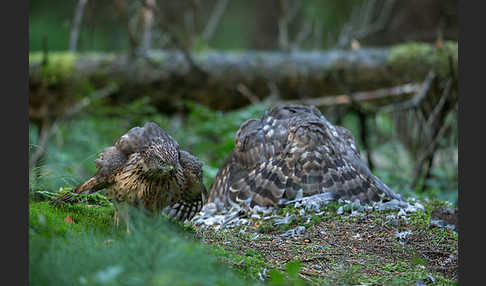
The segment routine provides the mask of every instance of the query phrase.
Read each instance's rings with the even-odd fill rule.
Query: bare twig
[[[69,46],[69,51],[74,53],[77,49],[77,44],[79,36],[79,32],[84,12],[84,9],[88,1],[89,0],[79,0],[76,6],[72,29],[71,30]]]
[[[260,101],[260,100],[246,85],[239,83],[236,87],[237,90],[253,104],[259,103]]]
[[[267,83],[268,88],[270,92],[270,94],[265,100],[265,102],[266,104],[271,103],[269,104],[279,103],[281,97],[280,92],[275,82],[271,81]]]
[[[299,277],[300,277],[305,280],[310,282],[313,281],[309,278],[304,275],[317,275],[319,274],[315,274],[311,273],[313,274],[306,272],[308,273],[302,273],[302,270],[300,274],[299,272]]]
[[[323,259],[328,261],[330,260],[328,256],[333,255],[342,255],[345,253],[327,253],[324,255],[322,255],[305,259],[304,259],[300,262],[304,263],[313,261],[317,260],[321,260]]]
[[[311,35],[313,26],[313,21],[307,21],[302,25],[301,29],[297,35],[295,40],[291,45],[291,49],[294,50],[298,49],[305,40]]]
[[[288,26],[298,13],[300,8],[301,2],[299,1],[294,1],[290,2],[287,0],[280,0],[281,14],[278,22],[279,34],[279,45],[282,50],[287,51],[290,49],[289,38]],[[293,6],[288,4],[293,3]]]
[[[432,128],[432,125],[438,118],[439,113],[443,108],[450,94],[450,90],[452,85],[452,81],[453,80],[449,79],[446,84],[446,86],[439,101],[434,108],[425,123],[425,128],[427,129]]]
[[[332,95],[316,98],[296,100],[292,100],[281,102],[288,104],[302,104],[320,106],[327,106],[346,105],[350,104],[354,101],[358,102],[363,101],[373,100],[386,98],[397,97],[414,93],[420,89],[421,85],[416,83],[410,83],[394,87],[375,90],[374,91],[360,92],[353,93],[349,95]]]
[[[312,46],[314,50],[320,50],[322,46],[323,23],[318,21],[314,21],[312,36]],[[332,37],[328,37],[329,40]]]
[[[420,89],[413,98],[407,101],[389,105],[382,108],[382,111],[389,112],[403,110],[418,106],[426,95],[430,89],[431,84],[433,80],[434,80],[436,76],[434,72],[430,71],[426,77]]]
[[[423,130],[430,131],[432,134],[426,137],[431,138],[425,143],[429,143],[424,150],[417,161],[414,178],[411,185],[415,187],[425,171],[425,179],[427,179],[429,175],[431,166],[433,162],[434,155],[437,149],[439,139],[441,138],[449,126],[446,122],[442,122],[439,130],[435,133],[436,129],[432,125],[440,121],[439,114],[443,109],[445,105],[446,100],[450,94],[450,89],[452,85],[452,79],[449,79],[439,101],[435,106],[431,113],[427,119],[424,124],[420,125]],[[429,163],[424,171],[424,164],[428,161]],[[422,185],[422,189],[426,186]]]
[[[143,28],[142,43],[140,49],[141,53],[143,54],[147,54],[150,49],[152,36],[153,15],[153,11],[144,6],[144,7],[140,8],[142,9],[143,21]],[[145,0],[148,4],[148,6],[155,6],[155,0]]]
[[[416,169],[414,178],[411,185],[413,187],[415,187],[423,173],[423,166],[425,162],[428,158],[432,158],[433,160],[433,154],[435,153],[438,142],[438,141],[443,135],[449,126],[446,124],[442,124],[441,128],[439,130],[436,135],[419,158]],[[430,165],[429,168],[430,170]]]
[[[214,34],[219,23],[221,18],[225,11],[227,6],[228,0],[219,0],[215,5],[215,6],[210,16],[207,24],[203,32],[202,39],[207,42],[211,39]]]
[[[288,4],[287,0],[281,0],[280,3],[281,8],[282,12],[278,22],[279,40],[279,45],[280,49],[284,50],[288,50]]]
[[[384,29],[390,18],[393,7],[395,4],[396,0],[387,0],[383,1],[377,0],[368,0],[361,6],[357,6],[352,10],[350,19],[343,27],[340,33],[336,46],[339,48],[347,47],[353,39],[358,40],[363,39]],[[378,17],[374,22],[373,19],[377,13]]]

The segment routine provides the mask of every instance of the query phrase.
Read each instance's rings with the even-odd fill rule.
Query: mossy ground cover
[[[99,195],[88,202],[53,207],[46,201],[31,201],[29,205],[29,235],[30,277],[31,285],[266,285],[353,285],[357,284],[376,285],[415,285],[419,280],[429,285],[455,285],[457,277],[458,234],[449,230],[429,227],[430,214],[434,209],[444,206],[444,202],[437,200],[423,202],[427,209],[410,214],[407,223],[390,224],[389,216],[397,211],[369,211],[363,216],[353,216],[335,213],[340,204],[331,204],[322,213],[311,215],[311,219],[304,222],[298,218],[284,227],[268,223],[264,229],[258,221],[249,228],[238,227],[216,230],[209,228],[203,229],[190,224],[182,225],[162,217],[148,218],[135,211],[131,234],[127,234],[124,228],[113,227],[113,207],[101,200],[98,205]],[[302,224],[306,226],[306,232],[293,237],[285,237],[281,235],[284,231]],[[412,231],[406,243],[401,245],[394,234],[406,230]],[[294,213],[295,209],[288,207],[280,210],[281,214]]]
[[[364,284],[369,285],[415,285],[419,280],[429,285],[453,285],[457,283],[458,233],[446,229],[429,228],[431,211],[445,203],[434,199],[425,203],[427,209],[410,215],[407,223],[390,224],[388,216],[398,211],[373,211],[364,216],[336,215],[336,205],[331,205],[324,213],[315,216],[307,223],[303,223],[298,218],[285,227],[267,222],[264,229],[257,223],[241,232],[242,226],[230,230],[218,231],[210,229],[200,229],[196,232],[203,243],[232,253],[236,251],[240,255],[229,264],[253,277],[259,277],[263,268],[284,270],[284,266],[295,261],[300,261],[302,265],[298,276],[311,285],[333,284],[348,285]],[[280,235],[286,230],[297,225],[306,225],[306,232],[290,238]],[[404,245],[400,244],[395,234],[404,231],[412,231]],[[260,269],[253,270],[247,265],[259,265]],[[287,207],[287,211],[294,211]]]
[[[29,205],[29,273],[31,285],[258,285],[257,281],[248,279],[233,272],[229,266],[223,264],[212,254],[213,250],[195,241],[192,234],[179,225],[163,217],[149,218],[135,211],[132,218],[131,231],[128,235],[124,228],[114,228],[113,223],[113,207],[102,207],[95,205],[82,204],[53,207],[47,202],[39,202],[31,201]]]

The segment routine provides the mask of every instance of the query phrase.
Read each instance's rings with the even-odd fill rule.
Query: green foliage
[[[276,269],[272,269],[269,273],[272,279],[269,281],[269,285],[275,285],[282,286],[286,285],[297,286],[301,286],[305,285],[305,281],[298,276],[300,272],[302,264],[300,261],[295,261],[288,263],[285,272],[282,272]]]
[[[113,207],[102,207],[96,206],[90,207],[83,205],[65,205],[55,208],[50,206],[48,202],[30,202],[29,204],[29,230],[30,238],[42,237],[51,238],[57,236],[63,236],[69,233],[81,233],[89,230],[93,230],[106,233],[112,225],[113,215]],[[68,215],[75,223],[73,224],[65,223],[64,220]]]
[[[29,246],[30,280],[32,285],[250,285],[255,283],[240,278],[225,266],[220,264],[215,257],[210,255],[207,248],[186,238],[183,230],[176,225],[168,223],[163,217],[150,218],[134,210],[132,216],[131,233],[127,234],[122,230],[112,228],[112,207],[98,208],[81,205],[70,205],[54,208],[43,202],[31,202],[29,220]],[[69,215],[75,223],[64,222],[64,218]]]
[[[362,276],[360,272],[361,268],[360,264],[354,264],[347,262],[342,262],[337,265],[336,270],[332,273],[326,276],[322,284],[325,285],[358,285],[362,284],[361,279],[362,281]]]
[[[210,253],[215,256],[220,260],[227,264],[231,265],[233,269],[243,277],[247,279],[255,280],[259,279],[259,275],[266,266],[265,260],[262,254],[257,251],[253,250],[247,251],[244,256],[233,249],[228,249],[218,245],[210,247]]]

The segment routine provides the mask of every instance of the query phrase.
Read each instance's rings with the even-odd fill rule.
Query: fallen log
[[[192,100],[215,109],[228,110],[241,107],[257,100],[261,100],[271,94],[272,86],[276,89],[280,100],[300,100],[401,86],[423,81],[429,71],[433,71],[440,77],[449,75],[451,68],[457,69],[457,43],[448,42],[441,49],[429,44],[413,43],[384,48],[363,48],[357,51],[338,50],[298,52],[258,52],[254,51],[234,52],[211,51],[203,52],[193,52],[191,56],[198,69],[193,69],[181,51],[152,51],[146,56],[132,60],[126,55],[119,55],[107,53],[49,53],[45,59],[41,53],[31,54],[29,58],[29,114],[31,120],[57,116],[81,98],[114,83],[119,88],[109,97],[112,103],[128,102],[146,96],[150,97],[152,103],[164,112],[171,112],[180,108],[180,100],[185,99]]]

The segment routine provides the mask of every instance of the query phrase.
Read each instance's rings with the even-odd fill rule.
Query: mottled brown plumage
[[[202,182],[202,164],[196,157],[185,151],[179,149],[178,143],[156,124],[149,122],[143,127],[134,127],[125,134],[112,146],[105,148],[99,155],[95,162],[98,171],[93,177],[73,189],[74,193],[94,192],[106,188],[108,189],[108,198],[114,202],[118,212],[125,205],[139,206],[151,213],[155,214],[163,210],[170,216],[183,221],[191,218],[201,209],[204,198],[206,194],[206,190]],[[58,203],[69,200],[73,195],[67,194],[55,201]],[[117,212],[115,216],[116,223],[122,214]]]
[[[276,206],[300,196],[307,196],[327,192],[335,199],[341,198],[351,200],[358,199],[363,202],[377,201],[383,198],[399,198],[387,186],[371,173],[365,162],[361,158],[352,134],[346,128],[331,125],[317,108],[310,106],[286,105],[273,108],[266,112],[261,119],[250,119],[242,124],[236,135],[234,149],[218,173],[209,193],[208,203],[219,201],[229,207],[233,205],[247,205]]]

